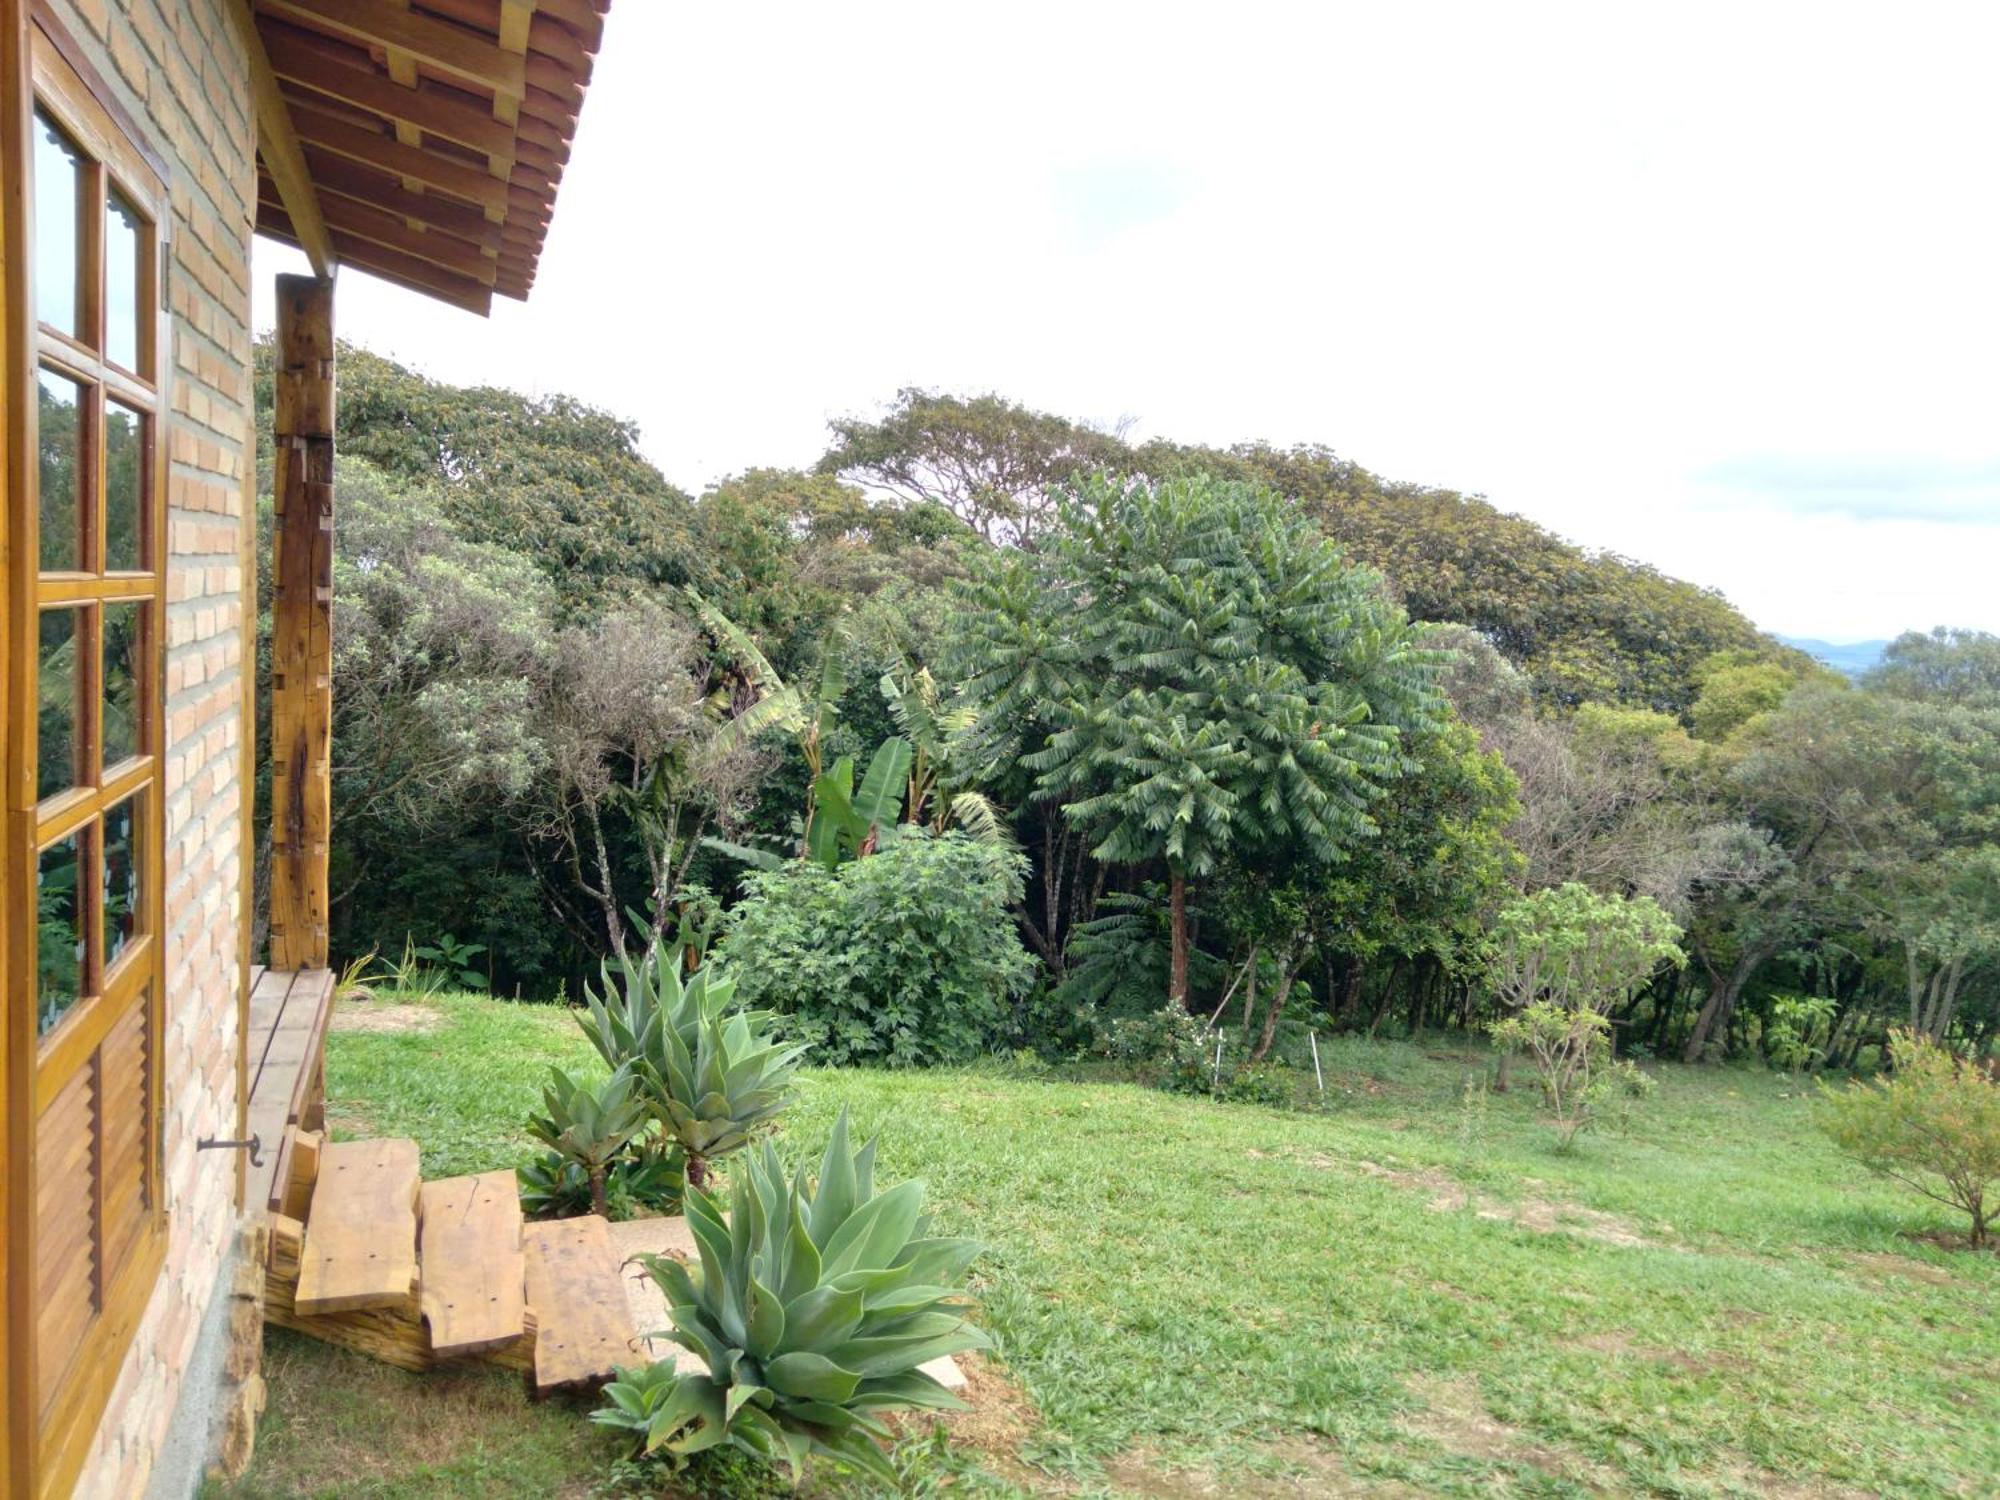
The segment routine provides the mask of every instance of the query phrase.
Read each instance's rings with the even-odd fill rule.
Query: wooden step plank
[[[430,1327],[433,1352],[441,1358],[480,1353],[520,1337],[523,1332],[525,1267],[522,1249],[522,1217],[515,1174],[506,1170],[423,1183],[419,1200],[419,1265],[421,1313]]]
[[[252,990],[249,1007],[250,1069],[250,1088],[253,1095],[261,1082],[271,1037],[281,1021],[295,974],[289,971],[265,970],[260,971]]]
[[[393,1305],[410,1300],[416,1277],[416,1208],[419,1185],[419,1151],[413,1140],[382,1139],[330,1144],[323,1149],[304,1245],[294,1309],[304,1316]]]
[[[634,1363],[636,1335],[606,1219],[593,1215],[527,1224],[523,1232],[526,1296],[535,1330],[534,1379],[538,1390],[611,1378],[615,1365]]]

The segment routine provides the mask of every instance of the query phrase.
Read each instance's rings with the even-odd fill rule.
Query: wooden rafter
[[[406,88],[363,63],[349,63],[307,33],[277,24],[265,29],[265,46],[273,70],[279,78],[482,153],[512,158],[518,141],[515,133],[476,103],[461,103],[442,91],[426,87]]]
[[[229,0],[230,17],[241,36],[249,62],[258,127],[259,154],[277,186],[285,208],[316,277],[329,278],[338,267],[338,259],[322,217],[317,195],[283,96],[267,58],[247,0]]]
[[[497,257],[468,257],[466,243],[444,233],[421,226],[412,227],[405,218],[377,206],[331,194],[322,204],[329,232],[369,242],[466,277],[490,288],[497,276]],[[267,181],[260,181],[260,206],[268,210],[283,211]]]
[[[342,197],[377,206],[424,227],[442,231],[482,251],[496,252],[505,240],[509,227],[492,223],[479,209],[436,194],[413,194],[401,186],[399,179],[359,162],[307,147],[305,153],[324,199]]]
[[[508,205],[507,184],[490,176],[482,164],[478,165],[414,146],[294,101],[292,115],[299,140],[393,173],[429,188],[435,188],[481,207],[497,219],[504,216]]]
[[[379,0],[262,0],[264,9],[333,31],[361,44],[407,54],[414,61],[485,91],[518,102],[526,91],[526,60],[467,30]]]

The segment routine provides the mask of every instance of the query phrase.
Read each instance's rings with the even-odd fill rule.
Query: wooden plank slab
[[[384,1139],[334,1143],[323,1148],[303,1251],[294,1309],[302,1316],[386,1306],[409,1300],[416,1277],[416,1208],[419,1185],[419,1152],[414,1140]]]
[[[526,1224],[523,1233],[526,1297],[536,1332],[534,1380],[539,1391],[563,1385],[610,1379],[617,1364],[635,1362],[635,1332],[607,1222],[598,1215]]]
[[[419,1197],[419,1264],[421,1313],[430,1327],[432,1350],[440,1358],[480,1353],[519,1337],[523,1333],[525,1268],[522,1250],[522,1215],[514,1172],[501,1171],[424,1183]]]
[[[413,1297],[396,1306],[300,1317],[294,1305],[306,1227],[293,1218],[275,1213],[270,1216],[270,1248],[265,1283],[264,1317],[267,1324],[290,1329],[412,1371],[427,1371],[434,1366],[427,1334]]]
[[[281,1019],[295,974],[289,972],[264,969],[253,987],[250,1001],[249,1030],[251,1054],[251,1092],[253,1097],[261,1083],[271,1038]]]

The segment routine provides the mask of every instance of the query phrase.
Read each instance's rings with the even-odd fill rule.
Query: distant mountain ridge
[[[1776,639],[1851,677],[1859,677],[1875,667],[1891,642],[1887,640],[1872,640],[1843,644],[1835,644],[1812,638],[1799,638],[1774,633]]]

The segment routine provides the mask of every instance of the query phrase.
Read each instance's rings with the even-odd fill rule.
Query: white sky
[[[1614,549],[1725,592],[1768,629],[1845,640],[1946,623],[2000,630],[2000,89],[1993,84],[2000,6],[1219,4],[726,4],[617,0],[530,304],[499,301],[488,322],[346,272],[335,312],[341,335],[446,379],[576,394],[638,421],[647,454],[690,491],[750,465],[808,465],[824,450],[828,415],[878,410],[904,384],[1000,393],[1042,409],[1190,441],[1320,441],[1384,475],[1474,491],[1586,544]],[[270,319],[269,277],[303,258],[258,242],[259,325]]]

